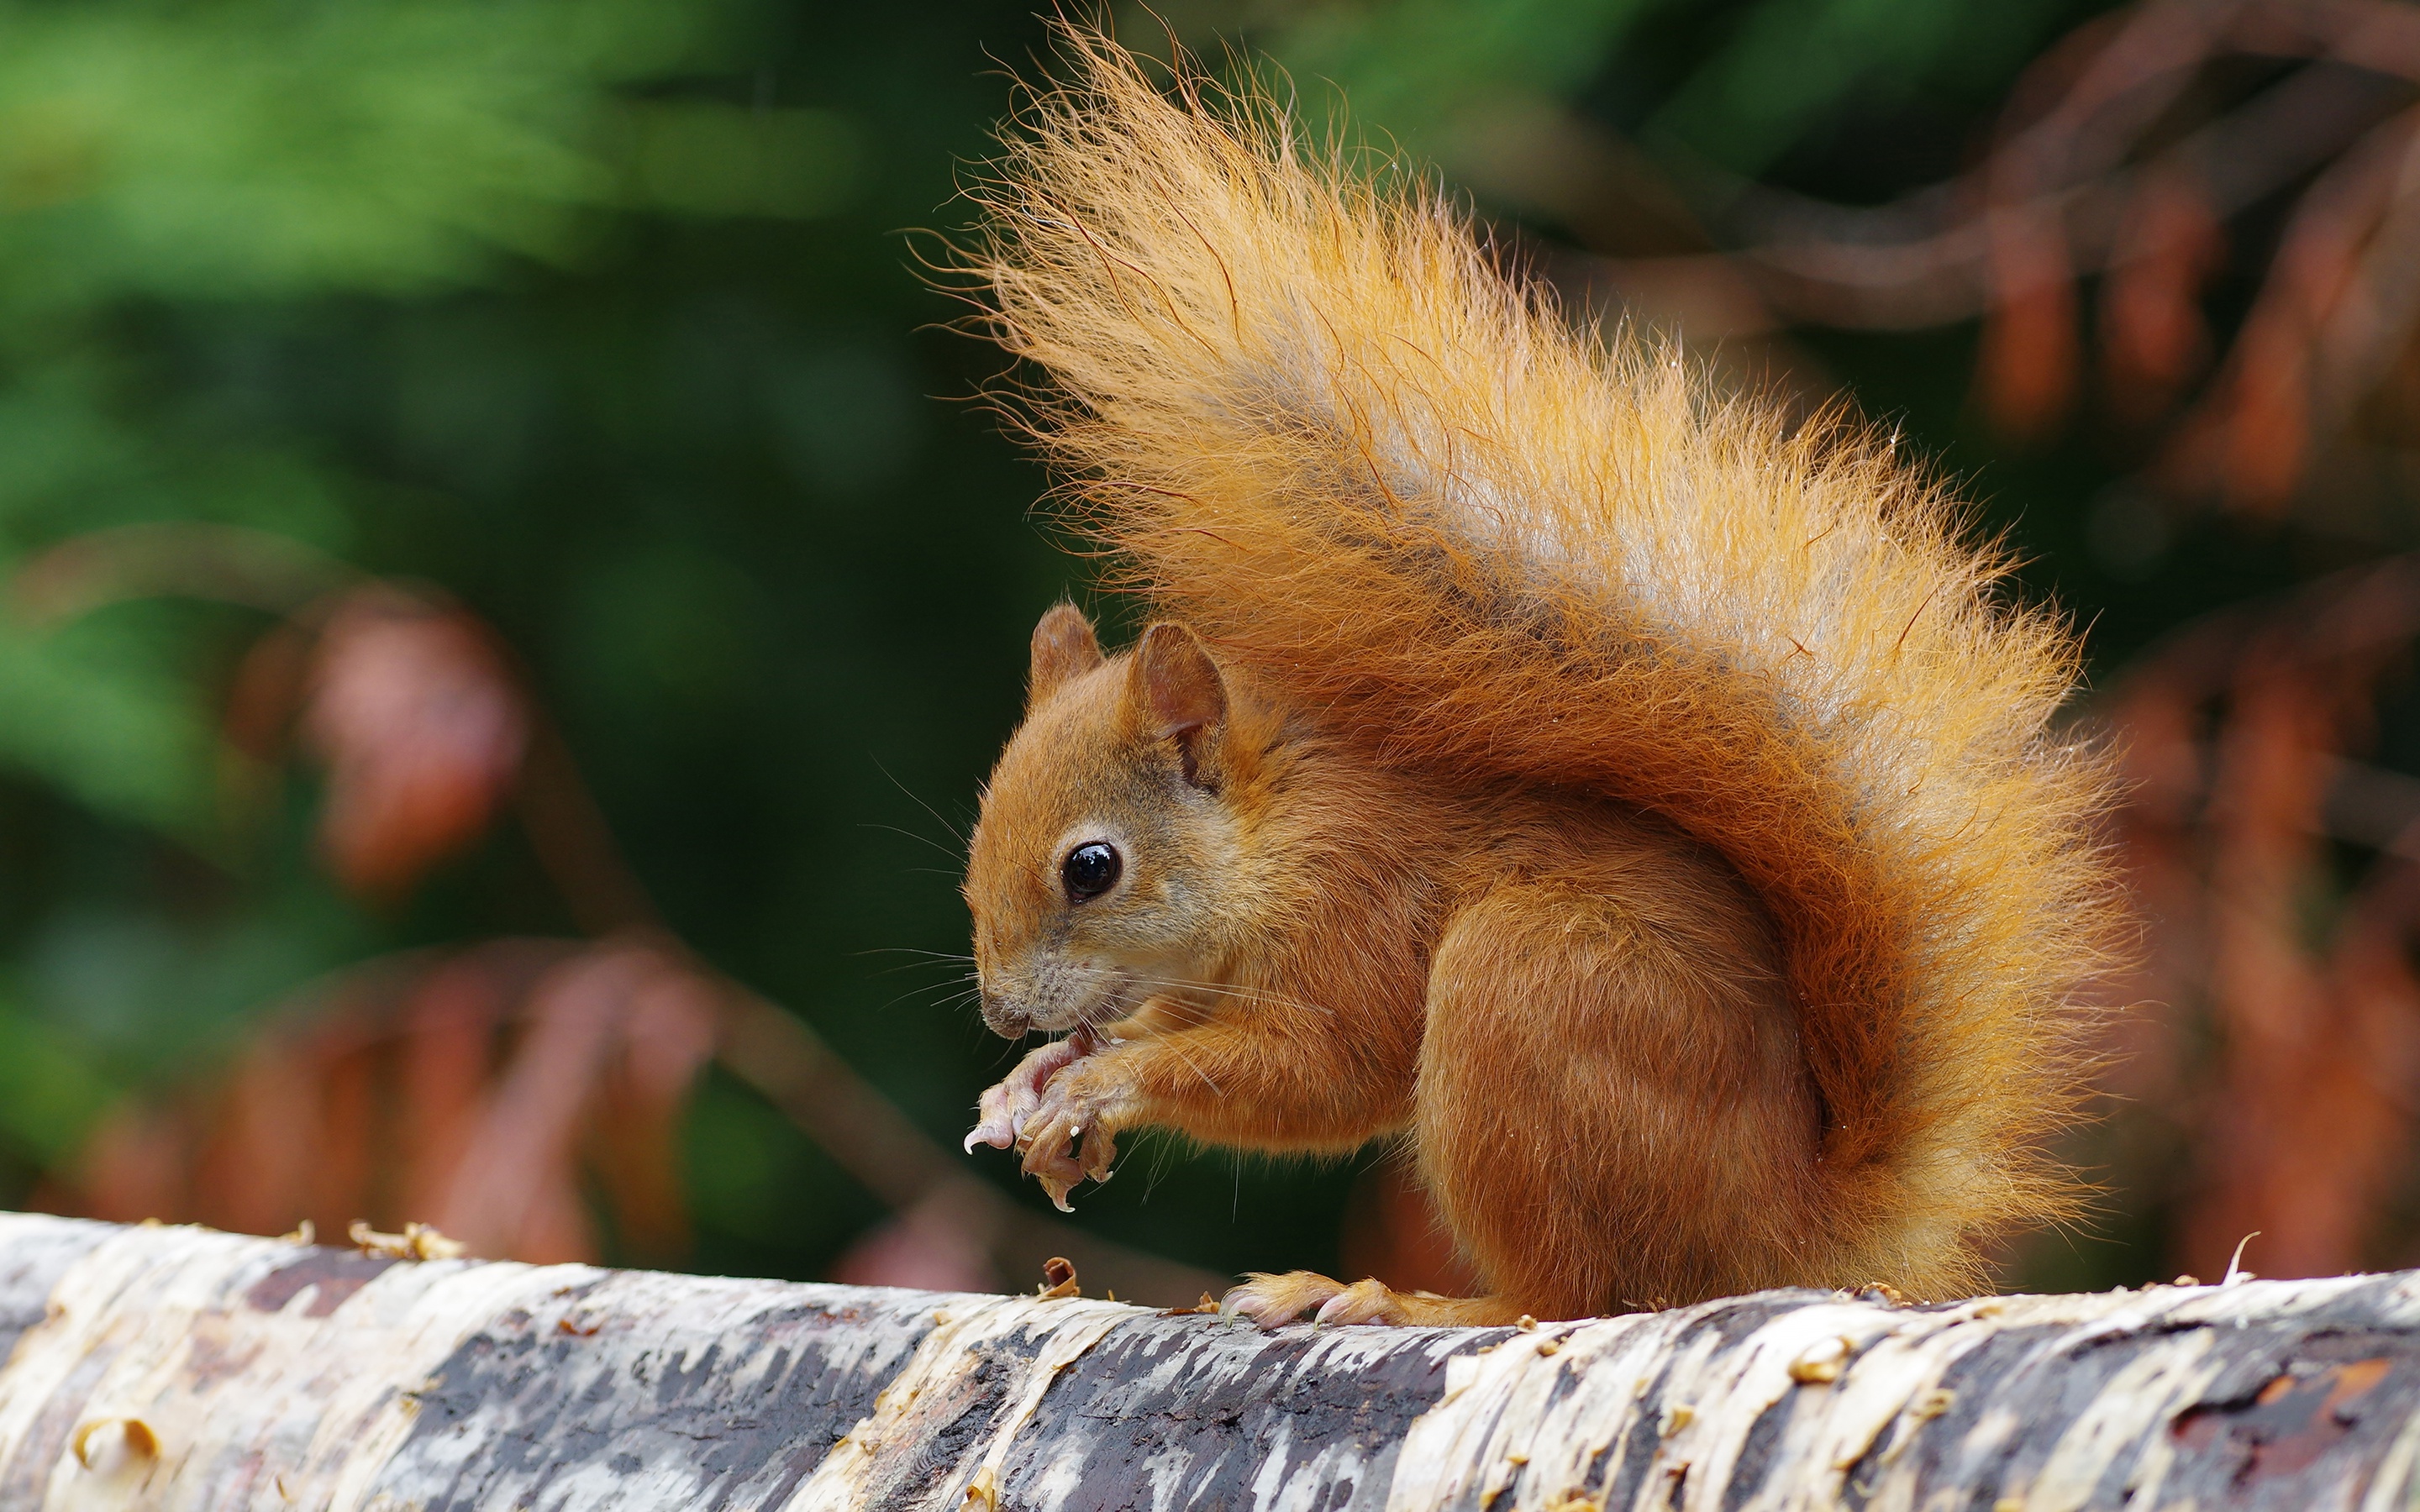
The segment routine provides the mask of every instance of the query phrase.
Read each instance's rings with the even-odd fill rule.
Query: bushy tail
[[[1769,408],[1715,396],[1673,352],[1568,329],[1538,287],[1499,272],[1456,212],[1428,187],[1381,188],[1329,161],[1307,161],[1274,106],[1249,95],[1205,106],[1194,85],[1165,97],[1112,42],[1070,30],[1074,83],[1032,103],[998,175],[979,189],[986,233],[971,259],[996,337],[1051,379],[1020,411],[1068,476],[1077,517],[1156,605],[1392,761],[1606,793],[1661,814],[1726,855],[1764,900],[1782,933],[1808,1060],[1826,1105],[1827,1280],[1894,1278],[1942,1289],[1968,1279],[1977,1230],[2060,1211],[2071,1189],[2040,1147],[2073,1103],[2072,1002],[2100,962],[2114,919],[2108,867],[2088,838],[2107,766],[2050,725],[2077,671],[2075,643],[2060,621],[1993,596],[2006,563],[1960,542],[1955,510],[1932,482],[1846,426],[1787,427]]]

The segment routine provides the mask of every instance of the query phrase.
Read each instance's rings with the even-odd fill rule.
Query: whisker
[[[1162,1040],[1161,1043],[1171,1052],[1209,1088],[1214,1096],[1224,1096],[1223,1090],[1216,1082],[1184,1049],[1179,1041],[1172,1040]]]
[[[869,821],[861,823],[858,827],[888,831],[933,848],[954,861],[959,861],[963,859],[959,853],[933,839],[897,825],[885,823]]]
[[[912,971],[952,969],[954,963],[933,961],[923,961],[892,964],[876,969],[869,974],[876,977],[888,977]]]
[[[1224,1096],[1223,1088],[1174,1040],[1163,1038],[1158,1041],[1173,1054],[1209,1088],[1214,1096]],[[1089,1010],[1081,1016],[1080,1025],[1083,1029],[1097,1031],[1106,1026],[1098,1021],[1105,1017],[1111,1019],[1122,1017],[1137,1005],[1124,1004],[1113,1000],[1106,1005],[1111,1011],[1106,1014],[1097,1010]],[[1127,979],[1131,981],[1141,981],[1146,979]]]
[[[1128,979],[1145,985],[1195,991],[1301,1010],[1333,1017],[1333,1011],[1322,1006],[1261,988],[1242,987],[1187,979],[1135,976]]]
[[[909,989],[885,1001],[880,1008],[888,1009],[917,998],[951,988],[953,984],[945,982],[928,984]],[[977,990],[960,987],[944,998],[936,999],[931,1006],[947,1007],[962,1002],[970,1001],[979,995]]]
[[[1215,1012],[1212,1009],[1198,1005],[1183,1003],[1169,999],[1162,999],[1162,1009],[1175,1018],[1180,1025],[1187,1027],[1196,1026],[1211,1022]]]
[[[1153,981],[1156,984],[1190,988],[1216,993],[1257,997],[1326,1012],[1329,1011],[1303,1000],[1294,998],[1269,989],[1178,977],[1140,977],[1135,980]]]
[[[876,759],[875,763],[878,770],[903,793],[933,817],[958,841],[961,851],[970,846],[970,837],[961,831],[930,804],[911,791]]]

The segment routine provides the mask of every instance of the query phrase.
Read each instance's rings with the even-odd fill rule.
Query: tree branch
[[[2420,1486],[2420,1273],[1903,1305],[1873,1293],[1774,1292],[1654,1314],[1521,1329],[1255,1328],[1248,1323],[1084,1300],[973,1296],[455,1260],[411,1262],[199,1230],[0,1213],[0,1498],[6,1506],[731,1508],[1286,1507],[1420,1509],[1813,1507],[2400,1507]]]

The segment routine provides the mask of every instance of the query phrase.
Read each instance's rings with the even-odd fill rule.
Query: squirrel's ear
[[[1100,666],[1104,660],[1094,627],[1084,613],[1070,602],[1061,602],[1045,614],[1032,632],[1027,706],[1029,712],[1042,703],[1058,687]]]
[[[1163,621],[1148,627],[1136,646],[1129,674],[1129,700],[1145,733],[1154,738],[1176,740],[1179,745],[1187,779],[1199,783],[1198,757],[1203,741],[1224,722],[1228,705],[1226,687],[1216,663],[1196,633],[1182,625]]]

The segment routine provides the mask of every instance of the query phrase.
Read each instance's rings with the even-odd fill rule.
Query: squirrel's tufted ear
[[[1104,660],[1094,627],[1083,612],[1071,603],[1063,601],[1046,612],[1032,635],[1027,708],[1030,713],[1062,685],[1100,666]]]
[[[1152,737],[1178,742],[1187,780],[1202,784],[1197,761],[1203,742],[1222,725],[1228,709],[1227,692],[1218,668],[1198,635],[1188,627],[1170,621],[1150,625],[1136,646],[1129,674],[1129,701],[1144,732]]]

